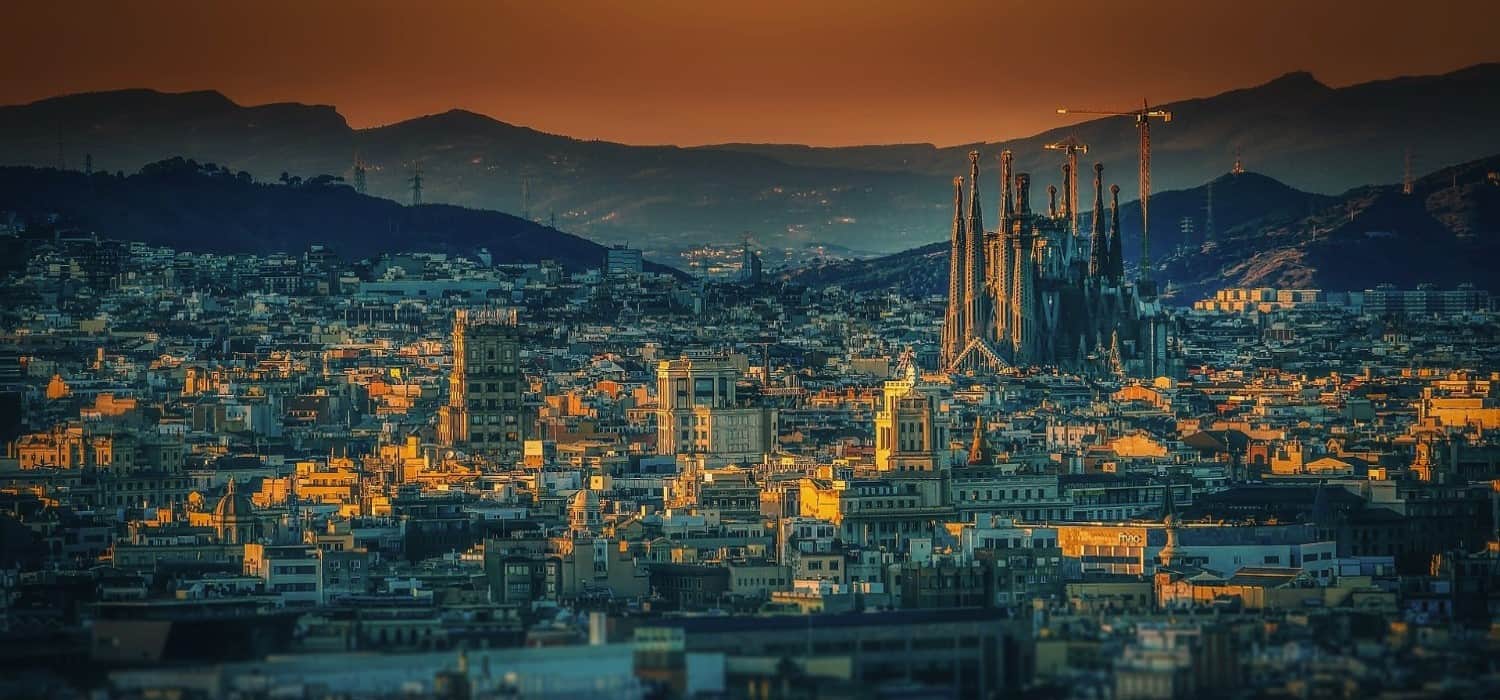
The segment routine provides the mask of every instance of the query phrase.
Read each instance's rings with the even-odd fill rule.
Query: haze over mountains
[[[554,213],[559,227],[604,242],[629,241],[662,259],[699,243],[737,241],[748,232],[764,245],[781,247],[829,243],[872,252],[891,252],[946,238],[951,176],[965,170],[965,153],[976,146],[895,145],[839,148],[734,144],[693,148],[624,145],[557,136],[456,110],[373,129],[352,129],[333,107],[284,104],[245,107],[213,92],[165,94],[142,89],[68,96],[0,109],[0,164],[81,166],[89,153],[96,169],[133,172],[144,164],[179,155],[250,172],[259,180],[275,180],[282,171],[306,177],[327,173],[347,176],[356,155],[369,166],[369,193],[406,202],[412,168],[423,169],[425,200],[520,213],[545,222]],[[1334,193],[1365,184],[1400,180],[1403,150],[1411,148],[1417,170],[1425,171],[1500,151],[1500,133],[1492,116],[1500,111],[1500,64],[1485,64],[1439,76],[1394,79],[1335,89],[1299,72],[1259,86],[1168,105],[1175,120],[1153,129],[1157,191],[1194,187],[1227,171],[1239,149],[1249,168],[1309,192]],[[1104,118],[1021,139],[979,146],[991,177],[982,183],[991,217],[996,196],[994,156],[1003,147],[1015,151],[1019,170],[1031,170],[1040,186],[1059,181],[1059,158],[1041,145],[1071,135],[1091,145],[1086,161],[1104,161],[1108,181],[1133,194],[1137,135],[1130,119]],[[1153,234],[1165,235],[1176,219],[1158,213],[1153,205]],[[1094,105],[1082,94],[1073,108],[1126,108],[1130,105]],[[529,206],[522,206],[522,178],[529,179]]]

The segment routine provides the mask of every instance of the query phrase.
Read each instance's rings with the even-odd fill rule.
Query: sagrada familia
[[[1110,186],[1109,233],[1101,229],[1102,164],[1094,164],[1094,199],[1091,234],[1086,238],[1079,234],[1075,207],[1076,175],[1063,165],[1063,199],[1059,205],[1057,187],[1049,186],[1046,213],[1031,211],[1029,173],[1012,174],[1012,152],[1001,153],[999,224],[995,230],[985,230],[981,211],[979,153],[972,151],[966,203],[963,177],[955,177],[948,308],[943,328],[941,363],[947,372],[993,371],[1007,367],[1043,365],[1093,376],[1132,376],[1150,378],[1177,373],[1169,349],[1175,345],[1169,321],[1146,270],[1135,282],[1125,280],[1119,221],[1118,185]]]

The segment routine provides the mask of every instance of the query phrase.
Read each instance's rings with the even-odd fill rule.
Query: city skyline
[[[5,7],[0,65],[18,66],[0,101],[67,96],[0,107],[0,699],[808,700],[815,698],[1122,700],[1500,697],[1500,114],[1499,6],[1259,3],[789,3],[191,3]],[[841,148],[732,144],[694,149],[629,143],[747,140],[864,143],[912,139],[945,142]]]

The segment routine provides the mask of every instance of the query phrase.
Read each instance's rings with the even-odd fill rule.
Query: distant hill
[[[59,214],[64,224],[95,231],[103,237],[175,247],[184,250],[221,253],[299,252],[315,242],[326,245],[347,259],[374,258],[385,252],[432,251],[469,254],[486,247],[497,263],[521,263],[552,259],[574,270],[603,266],[606,248],[597,243],[506,214],[447,205],[404,206],[389,200],[357,194],[349,186],[331,179],[269,183],[253,182],[247,173],[236,173],[219,167],[177,159],[151,164],[132,176],[21,167],[0,167],[0,211],[10,211],[34,221],[51,213]],[[669,271],[663,266],[650,264],[652,270]]]
[[[1303,192],[1260,174],[1223,175],[1197,188],[1160,193],[1152,198],[1154,272],[1158,280],[1171,283],[1173,302],[1186,303],[1224,287],[1269,286],[1361,290],[1387,282],[1409,287],[1426,282],[1449,288],[1463,281],[1500,293],[1500,276],[1493,273],[1494,262],[1500,259],[1500,183],[1491,178],[1500,168],[1499,156],[1444,169],[1415,181],[1413,195],[1402,195],[1399,186],[1368,186],[1334,197]],[[943,241],[875,259],[841,262],[795,270],[783,275],[790,281],[816,286],[836,285],[862,290],[893,288],[912,294],[945,294],[947,289],[948,243]],[[1121,217],[1128,261],[1133,267],[1139,260],[1141,228],[1137,203],[1122,206]],[[1214,236],[1204,241],[1209,186],[1213,189]],[[1185,237],[1177,222],[1191,220],[1193,233]]]
[[[1301,287],[1334,290],[1363,290],[1385,282],[1408,288],[1427,282],[1448,289],[1464,281],[1500,294],[1500,276],[1494,272],[1500,258],[1500,155],[1440,170],[1414,181],[1412,195],[1403,194],[1399,185],[1365,187],[1354,189],[1308,216],[1280,216],[1232,228],[1212,243],[1186,249],[1163,259],[1156,275],[1173,282],[1180,288],[1179,300],[1187,301],[1227,286]]]
[[[876,253],[901,250],[945,237],[949,178],[966,170],[965,152],[979,146],[990,174],[999,148],[1014,149],[1019,170],[1031,171],[1040,186],[1058,181],[1058,157],[1040,146],[1070,134],[1090,144],[1087,162],[1102,161],[1125,192],[1135,192],[1136,130],[1128,118],[1104,118],[1007,142],[943,147],[921,144],[829,148],[732,144],[693,148],[625,145],[553,135],[459,110],[376,128],[353,130],[332,106],[289,104],[242,106],[215,92],[167,94],[144,89],[66,96],[0,109],[0,164],[57,166],[60,148],[67,167],[81,169],[87,153],[98,170],[133,172],[143,164],[179,155],[243,170],[266,182],[281,175],[348,175],[356,155],[367,164],[370,194],[409,202],[409,179],[417,166],[423,171],[425,200],[520,213],[605,242],[629,241],[661,256],[707,242],[736,242],[747,232],[769,247],[829,244]],[[1156,190],[1186,189],[1227,172],[1238,149],[1249,167],[1304,191],[1334,193],[1364,184],[1399,180],[1404,149],[1411,148],[1418,169],[1429,170],[1500,150],[1493,114],[1500,113],[1500,64],[1486,64],[1443,75],[1388,80],[1332,89],[1305,73],[1292,73],[1263,85],[1170,104],[1176,118],[1154,129]],[[997,186],[991,176],[985,200],[992,218]],[[1086,94],[1075,107],[1118,107],[1089,104]],[[523,181],[529,182],[529,201],[523,201]]]

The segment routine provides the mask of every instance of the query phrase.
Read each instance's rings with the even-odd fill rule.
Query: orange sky
[[[1234,0],[917,2],[830,0],[732,2],[713,0],[408,2],[308,0],[294,2],[158,1],[64,3],[18,1],[0,6],[0,104],[20,103],[66,92],[133,87],[173,90],[217,88],[244,105],[283,100],[335,104],[354,126],[370,126],[459,107],[555,133],[636,143],[788,142],[835,144],[920,141],[944,144],[1026,135],[1062,123],[1053,111],[1060,104],[1102,108],[1204,95],[1265,81],[1290,70],[1308,69],[1334,86],[1397,75],[1437,73],[1500,57],[1492,32],[1500,23],[1500,2],[1443,0],[1437,2]]]

